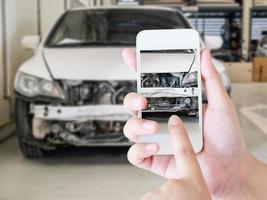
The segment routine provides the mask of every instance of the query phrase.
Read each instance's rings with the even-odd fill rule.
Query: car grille
[[[105,105],[118,104],[122,104],[124,97],[127,93],[136,91],[136,81],[59,81],[67,97],[68,105]]]

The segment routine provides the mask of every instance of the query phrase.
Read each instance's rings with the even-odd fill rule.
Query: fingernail
[[[177,126],[180,122],[180,118],[178,116],[174,115],[172,115],[169,120],[169,125],[172,126]]]
[[[153,152],[157,151],[158,147],[158,145],[156,144],[146,144],[145,149],[146,151]]]
[[[142,123],[142,128],[147,131],[153,131],[155,127],[155,123],[151,121],[146,121]]]
[[[139,109],[140,107],[140,98],[138,97],[136,97],[132,99],[131,103],[132,107],[137,108]]]

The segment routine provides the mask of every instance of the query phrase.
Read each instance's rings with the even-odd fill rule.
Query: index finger
[[[185,128],[181,120],[178,116],[174,115],[172,116],[171,116],[168,123],[169,129],[171,135],[174,154],[175,159],[177,166],[179,174],[181,174],[181,178],[191,178],[195,180],[203,181],[203,177],[198,163],[196,159],[196,156],[191,143],[188,136]]]

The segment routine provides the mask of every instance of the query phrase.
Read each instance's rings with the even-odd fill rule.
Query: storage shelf
[[[194,12],[198,13],[211,12],[218,12],[228,14],[228,13],[241,12],[242,10],[243,9],[239,6],[222,6],[218,7],[212,6],[190,6],[192,7],[184,6],[173,6],[173,7],[178,9],[182,11],[183,12],[189,12],[194,13]]]
[[[267,12],[267,5],[265,6],[253,6],[252,11],[263,11]]]
[[[242,17],[243,9],[242,4],[247,0],[238,0],[232,1],[228,0],[222,1],[217,1],[217,3],[212,3],[212,0],[205,0],[198,4],[199,0],[180,0],[173,3],[163,3],[167,1],[161,0],[157,0],[153,1],[149,0],[139,1],[144,3],[144,5],[158,6],[162,6],[174,8],[178,9],[183,12],[200,33],[202,36],[211,35],[221,35],[224,39],[225,43],[221,51],[225,56],[229,52],[235,52],[229,54],[233,55],[233,61],[240,61],[242,58],[241,54],[242,38]],[[254,54],[257,46],[258,41],[261,39],[263,31],[267,31],[267,5],[263,4],[264,5],[255,5],[250,9],[251,15],[251,24],[250,39],[251,43],[250,48],[250,54]],[[228,43],[226,34],[230,35],[233,31],[240,36],[234,37]],[[232,23],[236,23],[236,27],[232,28],[231,29]],[[232,43],[234,43],[239,47],[235,48],[233,47]],[[148,4],[145,2],[153,2],[152,4]],[[168,0],[169,2],[175,2],[173,0]],[[225,4],[221,2],[227,2]],[[207,3],[202,3],[205,1]]]

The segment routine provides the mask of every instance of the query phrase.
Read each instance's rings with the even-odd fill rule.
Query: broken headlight
[[[198,77],[197,77],[198,75],[196,70],[195,72],[189,73],[187,73],[184,77],[182,81],[182,85],[185,86],[197,86],[197,81]]]
[[[46,96],[64,99],[65,98],[64,94],[62,90],[58,84],[50,80],[48,80],[33,76],[22,72],[18,72],[18,73],[15,80],[15,90],[23,95],[27,96],[28,97],[42,96]]]

